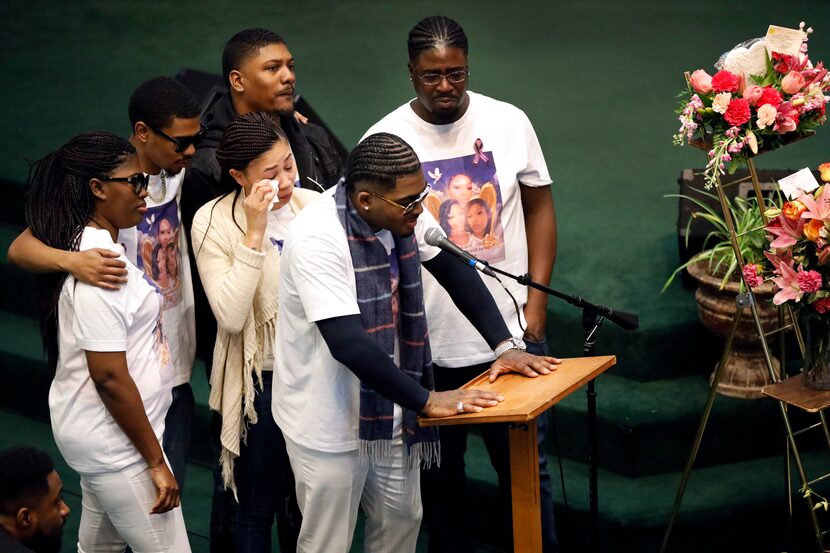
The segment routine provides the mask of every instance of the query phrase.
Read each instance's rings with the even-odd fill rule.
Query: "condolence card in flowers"
[[[818,188],[819,184],[816,180],[812,172],[807,168],[803,168],[797,172],[784,178],[779,179],[778,183],[780,188],[787,198],[791,200],[799,196],[803,193],[808,193]]]
[[[769,25],[767,33],[764,41],[768,52],[770,56],[775,52],[786,55],[795,56],[799,54],[801,45],[806,37],[806,34],[801,30]]]

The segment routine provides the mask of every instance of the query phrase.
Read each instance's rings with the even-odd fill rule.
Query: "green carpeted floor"
[[[282,33],[297,61],[298,89],[346,145],[351,146],[372,123],[413,95],[406,73],[406,33],[423,16],[443,13],[461,21],[470,39],[471,89],[516,104],[527,112],[539,136],[555,185],[559,251],[552,285],[560,290],[641,315],[641,329],[627,334],[607,322],[600,335],[598,353],[618,354],[620,365],[598,383],[600,418],[600,496],[604,551],[655,551],[706,394],[706,378],[719,353],[718,344],[698,323],[692,292],[677,284],[661,295],[660,288],[677,263],[677,202],[662,195],[676,192],[680,170],[705,164],[702,152],[671,146],[678,124],[673,112],[686,69],[710,68],[715,59],[738,42],[765,34],[768,23],[795,27],[801,19],[816,29],[810,43],[812,58],[830,60],[830,0],[732,2],[639,0],[548,2],[443,1],[245,2],[31,1],[7,0],[0,5],[0,65],[6,78],[0,93],[0,177],[8,197],[16,197],[28,169],[24,159],[35,159],[84,129],[107,128],[127,134],[126,101],[137,83],[157,74],[173,74],[184,66],[218,73],[223,43],[238,29],[261,25]],[[777,493],[782,445],[778,418],[769,404],[718,399],[715,429],[701,454],[702,471],[694,477],[674,546],[679,550],[731,551],[751,542],[757,551],[781,551],[786,533]],[[37,344],[29,325],[31,282],[1,264],[0,334],[0,408],[17,410],[29,417],[43,414],[43,387],[49,376],[37,376]],[[568,551],[585,551],[584,396],[579,392],[557,409],[558,437],[550,452],[561,452],[571,512],[566,509],[559,489],[558,515]],[[760,168],[795,169],[830,161],[830,129],[820,129],[817,136],[757,159]],[[580,313],[553,299],[548,332],[557,355],[576,356],[581,352]],[[197,520],[187,522],[194,535],[206,536],[206,477],[193,476],[186,498]],[[49,433],[34,425],[31,432],[14,432],[30,418],[8,418],[0,416],[3,445],[19,440],[50,444]],[[468,461],[484,494],[492,489],[492,476],[482,469],[482,457],[475,449]],[[733,541],[718,541],[711,537],[720,520],[732,525]],[[3,244],[20,229],[8,226],[0,234]],[[208,451],[202,430],[197,458]],[[206,551],[206,541],[194,540],[194,551]],[[0,212],[14,212],[14,205],[3,205]]]

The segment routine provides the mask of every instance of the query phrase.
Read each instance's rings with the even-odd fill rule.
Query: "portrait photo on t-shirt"
[[[164,311],[181,303],[181,255],[179,247],[180,222],[178,216],[177,202],[174,200],[159,206],[148,207],[146,214],[136,228],[138,252],[136,256],[137,266],[144,272],[146,279],[164,295]]]
[[[501,223],[502,197],[496,172],[496,163],[492,153],[471,147],[473,154],[455,158],[424,162],[422,168],[431,190],[424,204],[453,243],[480,259],[490,262],[497,262],[505,259],[504,231]]]

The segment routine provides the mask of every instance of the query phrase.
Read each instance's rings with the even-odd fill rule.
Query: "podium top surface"
[[[804,379],[803,372],[797,375],[783,380],[771,385],[765,386],[762,391],[763,394],[769,396],[797,407],[807,412],[814,413],[822,410],[830,406],[830,391],[820,391],[809,388],[804,384]]]
[[[504,396],[504,401],[494,407],[487,408],[477,413],[467,413],[439,418],[419,417],[419,425],[424,426],[433,426],[506,422],[528,422],[559,401],[615,364],[616,356],[595,356],[563,359],[557,369],[548,375],[543,375],[533,378],[513,373],[502,375],[493,383],[488,383],[488,373],[483,373],[463,386],[462,389],[476,389],[495,392]]]

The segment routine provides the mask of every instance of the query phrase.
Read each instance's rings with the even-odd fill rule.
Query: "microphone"
[[[432,227],[427,230],[424,236],[425,241],[430,245],[437,247],[453,255],[465,263],[485,274],[492,277],[497,278],[496,275],[486,262],[480,261],[468,252],[462,249],[446,238],[438,228]]]

